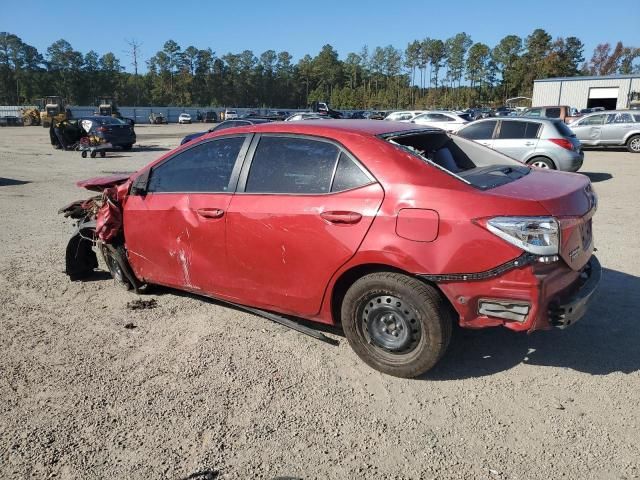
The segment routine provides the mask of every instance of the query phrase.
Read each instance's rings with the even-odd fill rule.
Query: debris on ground
[[[133,329],[137,328],[137,326],[131,322],[130,322],[126,324],[125,323],[124,328],[129,329]]]

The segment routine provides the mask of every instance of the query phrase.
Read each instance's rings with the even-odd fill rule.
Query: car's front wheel
[[[348,290],[342,302],[341,316],[344,332],[352,348],[363,361],[373,368],[384,373],[398,377],[411,378],[421,375],[429,370],[438,362],[445,352],[450,341],[453,323],[453,317],[451,309],[447,302],[437,289],[410,276],[392,272],[378,272],[362,276]]]
[[[627,148],[629,152],[634,153],[640,153],[640,135],[635,135],[631,137],[630,137],[627,142]]]

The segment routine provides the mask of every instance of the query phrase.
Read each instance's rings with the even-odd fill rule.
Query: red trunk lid
[[[591,187],[589,178],[580,174],[541,170],[533,168],[529,174],[518,180],[491,190],[492,194],[520,199],[535,201],[544,207],[552,216],[557,218],[560,224],[560,255],[567,264],[574,270],[580,270],[588,261],[593,251],[592,231],[591,224],[593,215],[596,209],[597,198]]]

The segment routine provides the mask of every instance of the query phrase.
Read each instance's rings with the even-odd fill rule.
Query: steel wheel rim
[[[630,145],[631,150],[632,150],[635,152],[639,152],[640,150],[640,138],[635,138],[631,140]]]
[[[538,168],[545,169],[550,169],[549,165],[547,163],[540,161],[536,161],[531,164],[531,165]]]
[[[403,354],[409,352],[415,348],[419,342],[422,334],[422,329],[415,310],[412,305],[395,296],[387,295],[379,295],[370,299],[362,309],[361,316],[363,330],[369,343],[388,352],[396,354]]]

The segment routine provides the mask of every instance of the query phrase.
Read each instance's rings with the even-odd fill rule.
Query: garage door
[[[616,107],[619,89],[618,87],[606,87],[604,88],[590,88],[587,106],[588,108],[599,107],[603,107],[607,110],[614,110]]]

